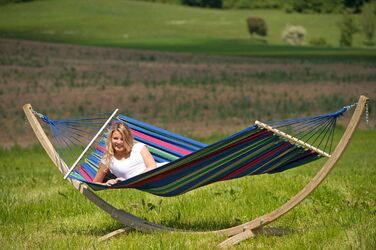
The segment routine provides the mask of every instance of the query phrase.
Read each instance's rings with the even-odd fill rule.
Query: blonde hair
[[[133,143],[133,136],[130,129],[125,123],[120,122],[118,123],[114,123],[107,137],[106,146],[106,151],[104,155],[104,157],[106,160],[106,164],[107,170],[109,169],[110,165],[111,159],[114,155],[114,147],[112,143],[112,136],[115,131],[117,131],[122,135],[124,144],[124,147],[127,155],[129,155],[132,149]]]

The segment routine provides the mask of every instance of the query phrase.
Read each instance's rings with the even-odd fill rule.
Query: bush
[[[266,36],[267,34],[267,26],[265,22],[262,18],[258,17],[248,17],[247,20],[247,25],[249,33],[250,33],[252,37],[254,33],[261,36]]]
[[[11,3],[18,3],[27,2],[31,2],[34,0],[0,0],[0,5],[3,5]]]
[[[347,47],[351,47],[352,45],[352,38],[355,33],[359,31],[359,30],[350,11],[345,11],[341,21],[337,24],[340,30],[340,40],[339,42],[340,46]]]
[[[291,45],[301,45],[303,44],[306,33],[306,29],[302,26],[289,26],[285,28],[282,33],[282,40],[287,43]]]
[[[290,7],[294,12],[307,13],[328,13],[339,12],[344,7],[343,0],[309,0],[311,1],[303,0],[292,0],[294,1],[290,1]]]
[[[247,0],[223,0],[224,4],[227,8],[247,9],[279,9],[283,7],[283,1],[279,0],[251,0],[253,1]]]
[[[354,10],[355,13],[359,13],[363,4],[367,1],[370,1],[368,0],[344,0],[343,3],[344,1],[344,6],[345,8]]]
[[[223,3],[222,0],[182,0],[181,4],[182,3],[184,5],[196,7],[200,7],[217,8],[222,8]]]
[[[329,45],[325,38],[321,37],[315,37],[317,38],[312,38],[309,40],[309,44],[310,44],[314,46],[321,47],[325,47],[329,46]]]
[[[374,2],[372,3],[368,3],[364,4],[362,8],[361,21],[362,29],[365,34],[366,38],[366,40],[365,44],[368,45],[372,45],[374,44],[373,39],[375,33],[376,23],[376,3]]]

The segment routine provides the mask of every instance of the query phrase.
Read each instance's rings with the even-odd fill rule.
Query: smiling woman
[[[106,151],[104,154],[93,182],[103,183],[104,180],[109,171],[118,178],[106,180],[105,184],[110,185],[128,179],[155,168],[156,167],[156,163],[144,143],[138,143],[134,144],[131,131],[125,123],[120,122],[113,125],[107,139],[106,147]]]

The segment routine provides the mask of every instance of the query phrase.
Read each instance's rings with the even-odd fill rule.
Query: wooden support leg
[[[244,231],[240,233],[234,235],[219,244],[218,246],[222,248],[240,243],[242,241],[260,234],[268,235],[279,236],[285,235],[292,231],[286,228],[261,227],[258,228],[252,229],[244,229]]]
[[[220,248],[224,248],[238,243],[242,241],[255,236],[255,233],[251,230],[246,230],[242,232],[233,236],[222,242],[219,245]]]
[[[101,237],[99,239],[100,242],[103,241],[107,240],[113,237],[123,233],[127,233],[133,229],[128,227],[127,228],[123,228],[116,230]]]

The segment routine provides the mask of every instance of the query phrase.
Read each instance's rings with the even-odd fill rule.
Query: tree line
[[[350,9],[356,13],[360,13],[362,6],[366,3],[374,1],[372,0],[136,0],[139,1],[144,1],[165,3],[186,5],[187,6],[208,8],[227,9],[281,9],[287,12],[310,13],[339,13],[346,9]]]
[[[341,12],[345,9],[350,9],[357,13],[361,11],[362,6],[366,3],[374,1],[375,0],[134,0],[137,1],[144,1],[165,3],[186,5],[187,6],[208,8],[229,9],[283,9],[287,12],[312,13],[337,13]],[[29,2],[38,0],[0,0],[0,4],[15,3]]]

